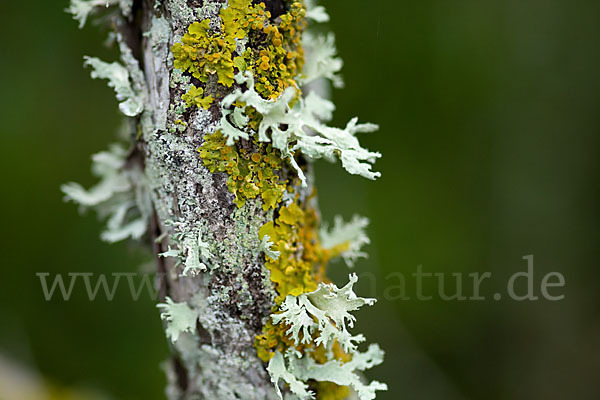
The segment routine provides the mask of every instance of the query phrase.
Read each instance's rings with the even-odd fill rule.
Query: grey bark
[[[167,363],[168,385],[168,399],[276,399],[277,395],[262,362],[257,358],[254,340],[271,312],[274,295],[259,247],[258,228],[273,217],[273,212],[263,212],[260,199],[250,200],[239,210],[233,203],[233,196],[226,187],[227,176],[223,173],[212,174],[203,166],[197,150],[201,146],[204,134],[213,132],[220,116],[216,112],[196,109],[182,113],[178,109],[184,89],[184,79],[173,72],[169,49],[195,19],[210,18],[217,21],[220,0],[165,0],[161,2],[145,0],[135,2],[130,21],[120,20],[118,29],[140,65],[146,88],[145,110],[138,122],[142,136],[137,140],[135,156],[130,158],[143,167],[153,205],[152,234],[159,272],[166,276],[160,291],[162,301],[168,296],[176,303],[185,302],[200,315],[195,333],[183,333],[172,346],[173,358]],[[176,259],[157,255],[195,235],[209,243],[213,256],[206,271],[196,276],[181,276],[182,266],[176,264]],[[174,130],[176,118],[188,125],[184,131]],[[302,190],[302,197],[313,191],[310,181],[308,187]],[[267,2],[272,8],[281,2]],[[243,141],[240,146],[252,146]]]

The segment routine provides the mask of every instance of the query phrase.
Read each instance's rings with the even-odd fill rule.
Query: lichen
[[[310,32],[306,32],[303,37],[302,43],[310,55],[305,65],[302,76],[302,84],[305,85],[322,78],[330,80],[335,88],[339,88],[343,87],[343,80],[339,73],[343,65],[342,59],[336,56],[337,52],[335,46],[335,41],[334,34],[330,32],[326,35],[315,35]]]
[[[223,39],[219,33],[213,34],[209,33],[210,25],[210,20],[206,19],[201,22],[196,22],[190,25],[187,32],[183,37],[180,43],[175,43],[171,49],[174,57],[174,67],[190,73],[195,78],[204,83],[208,82],[210,76],[215,75],[218,77],[218,82],[228,87],[232,85],[234,76],[232,56],[232,52],[235,51],[235,41],[230,38]]]
[[[238,84],[248,87],[245,91],[238,88],[224,98],[222,110],[227,110],[227,105],[240,102],[255,109],[261,116],[257,131],[258,140],[262,142],[271,142],[274,148],[278,149],[296,171],[303,184],[306,184],[305,174],[296,161],[296,152],[312,160],[323,158],[330,161],[340,159],[343,167],[347,172],[371,179],[375,179],[380,176],[379,172],[371,171],[371,165],[382,154],[369,151],[361,146],[355,134],[362,132],[372,132],[378,129],[377,125],[368,123],[358,124],[358,118],[351,119],[343,129],[329,126],[324,123],[331,118],[331,111],[335,108],[331,102],[318,96],[315,92],[311,92],[304,98],[300,98],[292,108],[296,98],[296,90],[292,87],[288,87],[277,100],[265,100],[256,92],[254,77],[248,71],[245,75],[239,74],[235,76]],[[227,123],[222,118],[221,123],[228,128],[222,133],[228,137],[228,145],[240,138],[248,138],[253,132]]]
[[[306,8],[307,9],[306,16],[315,22],[320,23],[328,22],[330,18],[326,11],[324,7],[316,4],[316,0],[305,0]]]
[[[282,375],[295,395],[311,397],[311,387],[321,399],[344,399],[349,389],[334,382],[320,380],[316,377],[297,379],[292,371],[288,371],[282,358],[274,361],[275,356],[292,352],[300,359],[308,357],[314,365],[330,365],[331,360],[344,364],[350,361],[358,343],[363,340],[362,335],[351,336],[345,328],[346,313],[341,320],[334,315],[325,316],[316,326],[311,315],[304,312],[304,319],[289,317],[296,301],[311,292],[316,299],[329,282],[324,270],[329,259],[340,256],[350,264],[363,254],[359,249],[369,241],[364,234],[366,219],[354,219],[350,225],[343,225],[339,219],[331,231],[324,229],[319,233],[319,223],[316,212],[309,204],[309,199],[294,198],[283,203],[284,194],[294,192],[294,183],[284,180],[287,170],[286,158],[296,170],[300,179],[305,177],[295,158],[294,150],[314,158],[340,156],[348,170],[372,178],[376,176],[360,160],[372,161],[379,154],[363,151],[354,137],[355,132],[373,130],[373,125],[358,125],[353,121],[343,130],[327,127],[320,120],[330,120],[334,105],[312,93],[303,100],[296,79],[299,75],[303,56],[299,43],[305,9],[295,2],[288,13],[282,16],[280,26],[265,25],[269,15],[257,13],[248,21],[248,2],[238,1],[221,10],[223,38],[217,32],[210,37],[208,20],[191,26],[181,44],[173,47],[178,68],[189,72],[201,82],[210,82],[205,66],[215,60],[210,42],[233,37],[225,54],[227,73],[237,69],[236,81],[241,86],[222,98],[219,129],[204,135],[204,142],[199,151],[203,163],[211,173],[227,172],[227,187],[235,197],[234,202],[241,209],[249,199],[262,198],[264,210],[277,209],[277,216],[259,229],[259,249],[264,252],[265,264],[276,293],[275,302],[279,307],[254,341],[258,357],[265,362],[278,362]],[[333,36],[307,43],[323,49],[302,79],[304,84],[320,78],[332,79],[339,87],[341,81],[337,74],[342,62],[334,57]],[[271,42],[267,47],[250,46],[239,56],[239,39],[244,39],[259,26]],[[190,99],[197,99],[195,106],[201,106],[206,91],[192,86],[182,98],[190,105]],[[187,47],[192,35],[194,44],[204,41],[205,52]],[[340,302],[346,302],[347,311],[356,308],[347,295]],[[291,44],[297,53],[282,51],[284,42]],[[307,127],[324,136],[317,139],[305,132]],[[269,371],[276,384],[275,367],[270,364]],[[351,375],[346,384],[355,384],[355,375]],[[284,60],[293,60],[292,69],[285,65]],[[229,86],[220,76],[218,83]],[[201,59],[199,63],[192,59],[194,55]],[[312,306],[311,310],[320,316],[319,312]],[[214,65],[209,71],[218,71]],[[323,246],[320,236],[326,241]]]
[[[375,179],[371,165],[380,154],[362,148],[354,134],[374,130],[376,126],[351,120],[344,129],[327,126],[335,106],[307,87],[316,80],[329,81],[340,88],[342,60],[336,55],[333,35],[321,36],[305,33],[309,21],[325,22],[330,16],[312,1],[282,0],[282,9],[269,12],[265,4],[250,0],[202,2],[202,7],[185,0],[155,1],[153,13],[141,44],[145,71],[141,71],[138,59],[120,35],[114,35],[122,53],[120,63],[108,64],[96,59],[87,59],[94,68],[93,76],[108,79],[133,127],[129,137],[141,140],[133,149],[143,149],[142,159],[129,163],[131,154],[121,149],[116,163],[102,172],[100,185],[88,191],[73,183],[64,187],[68,197],[109,215],[109,231],[111,239],[142,236],[154,214],[161,235],[154,239],[167,270],[169,296],[160,307],[168,335],[190,380],[183,389],[171,372],[170,398],[199,397],[263,399],[282,394],[281,380],[290,387],[283,389],[287,398],[342,400],[353,390],[361,400],[370,400],[386,386],[377,382],[364,385],[359,372],[381,362],[383,353],[376,345],[361,354],[356,346],[365,339],[349,332],[355,318],[349,312],[374,301],[357,297],[352,290],[355,276],[340,290],[328,280],[325,271],[328,261],[340,256],[350,265],[364,253],[366,219],[356,218],[346,225],[337,218],[332,229],[320,225],[315,198],[310,195],[311,159],[340,160],[347,172]],[[120,5],[121,22],[130,17],[131,0],[72,0],[71,10],[81,22],[101,4]],[[268,385],[267,370],[275,387]],[[265,371],[260,362],[269,363]]]
[[[247,66],[247,71],[251,71],[256,79],[256,90],[263,97],[267,99],[276,99],[288,86],[299,88],[296,79],[301,70],[304,63],[304,51],[301,44],[301,37],[306,25],[305,17],[306,11],[301,2],[292,2],[287,12],[279,16],[280,23],[260,25],[254,35],[253,45],[242,55]],[[254,39],[260,37],[261,41]]]
[[[292,393],[304,400],[314,398],[314,394],[309,389],[310,381],[316,381],[315,388],[327,389],[330,384],[353,387],[360,400],[374,400],[376,390],[387,390],[387,385],[374,381],[365,386],[357,372],[382,363],[383,353],[377,345],[371,345],[365,353],[357,352],[357,345],[366,339],[361,335],[351,335],[346,328],[353,327],[354,318],[350,312],[358,309],[364,305],[372,305],[376,300],[359,298],[353,291],[353,286],[357,280],[356,275],[351,275],[349,283],[340,289],[333,284],[319,284],[318,290],[296,296],[288,295],[279,312],[272,315],[272,323],[267,324],[268,331],[260,337],[259,344],[273,350],[269,352],[259,347],[259,356],[270,358],[268,369],[275,384],[282,378],[289,386]],[[334,387],[334,392],[326,392],[329,398],[339,399],[347,393]],[[319,386],[318,382],[329,382],[325,387]],[[318,392],[318,399],[327,398]]]
[[[220,131],[204,136],[205,141],[199,151],[204,165],[212,172],[228,172],[227,188],[236,196],[234,202],[238,207],[242,207],[248,199],[253,199],[259,196],[263,199],[263,210],[273,209],[281,201],[287,182],[280,175],[282,168],[282,159],[270,145],[255,143],[256,151],[250,151],[243,148],[238,149],[234,146],[227,146],[226,141]]]
[[[353,336],[348,332],[347,327],[353,327],[355,319],[350,312],[356,310],[365,305],[373,305],[376,300],[368,298],[360,298],[353,293],[353,286],[358,280],[357,276],[352,274],[347,285],[339,289],[333,284],[320,283],[318,289],[309,293],[294,296],[294,295],[287,296],[284,303],[280,306],[280,311],[272,316],[272,320],[276,324],[283,322],[291,328],[285,333],[291,335],[291,339],[295,345],[310,343],[316,334],[315,344],[327,347],[335,342],[339,343],[345,352],[352,353],[356,351],[357,344],[364,341],[364,336],[360,335]]]
[[[71,0],[69,6],[66,10],[69,13],[73,15],[73,18],[79,21],[79,28],[83,28],[89,15],[95,10],[99,8],[107,8],[114,5],[120,5],[121,13],[126,17],[130,17],[133,4],[133,0]]]
[[[196,17],[195,16],[194,9],[188,5],[188,0],[170,0],[168,1],[163,1],[168,11],[172,16],[173,20],[178,24],[185,24],[186,26],[195,21]],[[160,7],[156,2],[160,2],[162,0],[155,0],[155,4],[155,8]]]
[[[322,248],[318,240],[316,215],[314,210],[304,210],[296,201],[291,204],[280,208],[278,218],[263,225],[258,233],[261,240],[266,236],[275,244],[271,247],[281,254],[276,260],[266,255],[266,267],[270,272],[270,280],[274,282],[277,293],[276,303],[280,304],[289,294],[296,296],[316,289],[319,277],[324,277],[324,269],[327,261],[331,256],[331,252]]]
[[[143,110],[143,101],[138,93],[136,93],[131,84],[128,69],[118,62],[107,63],[94,57],[85,57],[85,65],[93,68],[90,76],[94,79],[106,79],[109,81],[108,85],[115,90],[117,100],[120,100],[119,108],[126,116],[133,117],[139,115]]]
[[[260,246],[260,250],[264,252],[266,256],[270,258],[271,259],[276,260],[280,257],[281,253],[280,251],[275,250],[271,249],[274,244],[275,243],[270,240],[270,235],[264,235],[262,238]]]
[[[196,330],[196,322],[198,318],[198,314],[192,309],[185,302],[179,303],[174,302],[171,298],[167,297],[166,299],[166,303],[160,303],[156,307],[162,309],[161,318],[167,322],[166,333],[173,343],[177,341],[181,333],[186,332],[194,334]]]
[[[211,95],[217,96],[222,92],[210,85],[212,75],[217,77],[217,83],[228,88],[234,83],[234,76],[236,72],[252,71],[257,77],[257,89],[264,98],[275,99],[289,86],[298,87],[295,79],[302,68],[304,55],[301,45],[301,35],[306,25],[305,18],[305,10],[301,2],[292,2],[287,12],[277,18],[276,22],[271,19],[271,13],[267,11],[264,3],[252,4],[251,0],[231,0],[228,6],[220,10],[221,27],[217,30],[211,29],[211,22],[209,18],[191,24],[179,42],[173,45],[174,67],[190,74],[201,82],[207,84],[206,90],[211,89]],[[247,45],[243,52],[239,47],[241,41]]]
[[[83,210],[90,208],[95,209],[101,218],[107,219],[106,229],[101,234],[102,239],[109,242],[117,242],[127,238],[140,239],[146,231],[152,211],[151,201],[146,178],[141,170],[134,168],[126,168],[127,152],[122,146],[115,144],[106,151],[98,153],[92,156],[92,172],[101,179],[96,185],[87,190],[77,183],[72,182],[62,185],[61,189],[65,195],[65,200],[72,201],[79,204]]]
[[[265,250],[265,264],[270,273],[270,278],[277,293],[276,304],[281,305],[285,299],[293,299],[297,296],[317,290],[320,283],[329,282],[325,273],[325,268],[329,259],[338,256],[348,248],[348,243],[341,243],[326,249],[321,245],[318,234],[318,219],[315,210],[305,204],[301,204],[296,200],[289,205],[280,207],[278,218],[263,225],[259,231],[259,236],[263,242],[267,239],[270,243],[270,253],[274,249],[279,255],[275,257]],[[266,362],[272,358],[276,351],[284,352],[292,348],[303,353],[307,346],[315,349],[322,346],[321,353],[325,352],[325,347],[312,336],[313,332],[307,331],[302,340],[298,340],[298,331],[301,327],[291,325],[275,318],[277,314],[273,314],[275,325],[270,320],[263,328],[262,334],[256,337],[255,344],[259,358]],[[339,347],[339,343],[335,343],[336,354],[340,359],[348,355]],[[319,353],[313,351],[313,356]]]
[[[364,384],[361,377],[361,372],[381,363],[383,359],[383,352],[377,345],[371,344],[366,352],[355,352],[351,360],[343,363],[337,360],[333,359],[324,363],[317,363],[312,357],[304,357],[296,352],[288,352],[284,355],[278,351],[271,360],[268,367],[272,380],[277,385],[281,378],[290,385],[290,390],[302,400],[313,399],[314,395],[309,389],[311,381],[328,382],[341,386],[349,386],[354,390],[359,400],[375,400],[377,390],[387,390],[387,385],[377,381],[373,381],[368,384]],[[319,393],[318,397],[320,400],[324,398]],[[337,395],[345,395],[342,391]],[[328,393],[330,397],[334,393]],[[340,397],[336,399],[344,399]]]
[[[334,225],[330,230],[328,224],[324,223],[319,230],[319,237],[324,248],[335,248],[340,249],[340,246],[344,247],[340,252],[340,256],[345,262],[348,267],[353,267],[358,258],[365,258],[369,255],[361,250],[363,246],[369,244],[370,240],[364,231],[370,222],[367,218],[354,215],[351,221],[345,223],[340,215],[334,217]]]
[[[197,88],[192,84],[189,90],[182,96],[182,100],[186,103],[187,106],[192,106],[201,107],[207,110],[213,102],[213,98],[212,95],[204,96],[204,88]]]

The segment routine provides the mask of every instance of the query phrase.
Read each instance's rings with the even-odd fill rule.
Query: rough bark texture
[[[158,263],[162,314],[174,355],[167,366],[169,399],[281,399],[280,384],[288,398],[347,399],[351,387],[361,400],[374,400],[376,390],[385,390],[385,384],[375,381],[365,385],[360,372],[383,361],[383,350],[372,344],[365,353],[357,350],[364,337],[349,332],[355,318],[349,313],[376,300],[358,298],[352,289],[358,278],[352,274],[347,285],[341,288],[329,283],[324,270],[328,260],[339,256],[349,265],[364,254],[359,248],[370,242],[363,231],[369,220],[356,216],[347,224],[337,217],[331,230],[320,228],[309,159],[339,160],[348,173],[375,179],[380,173],[371,171],[371,165],[381,154],[361,148],[355,133],[375,131],[376,124],[358,124],[355,117],[343,129],[327,126],[335,106],[318,94],[314,84],[328,80],[339,87],[341,60],[335,56],[333,36],[303,35],[308,19],[319,22],[329,20],[324,8],[289,0],[256,1],[237,0],[72,0],[69,10],[83,26],[88,15],[107,5],[113,8],[108,14],[121,55],[121,61],[110,63],[88,56],[85,64],[92,67],[92,78],[107,79],[116,93],[120,110],[129,118],[130,151],[118,145],[94,156],[93,169],[101,181],[88,191],[74,182],[62,186],[67,198],[85,207],[94,207],[108,222],[102,238],[112,242],[128,238],[141,239],[147,231]]]
[[[220,117],[217,113],[196,108],[180,116],[170,111],[178,105],[173,101],[185,92],[181,83],[172,77],[172,64],[168,60],[175,37],[182,37],[191,21],[188,7],[201,7],[205,17],[217,18],[219,0],[198,1],[166,0],[156,7],[153,0],[135,3],[132,22],[122,27],[123,34],[140,62],[149,96],[141,119],[150,118],[155,129],[144,129],[138,145],[154,206],[153,237],[158,240],[155,249],[160,271],[165,273],[167,278],[161,293],[177,302],[191,303],[201,316],[195,334],[182,334],[173,346],[174,355],[168,367],[169,386],[168,395],[170,399],[271,399],[277,396],[262,361],[258,359],[253,344],[274,304],[274,293],[259,248],[258,229],[273,216],[273,211],[263,212],[260,198],[249,200],[243,208],[236,207],[226,184],[226,173],[211,173],[203,166],[197,150],[203,144],[203,135],[214,131]],[[182,266],[176,266],[174,258],[158,257],[158,253],[167,251],[171,243],[169,234],[176,232],[198,232],[214,249],[214,259],[206,272],[193,277],[181,277]],[[170,132],[168,128],[175,125],[176,118],[188,125],[183,132]],[[282,7],[281,1],[266,1],[267,6],[276,12]],[[305,196],[313,190],[310,183],[299,195]],[[140,32],[151,32],[143,37]],[[252,146],[242,142],[241,146]]]

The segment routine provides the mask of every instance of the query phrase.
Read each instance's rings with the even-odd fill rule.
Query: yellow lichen
[[[275,283],[275,288],[278,294],[275,302],[280,305],[287,295],[298,295],[316,290],[319,280],[324,275],[318,271],[323,269],[329,257],[329,251],[322,248],[319,244],[316,226],[316,220],[313,216],[314,211],[307,212],[294,202],[288,206],[282,207],[279,211],[279,217],[274,221],[269,221],[259,229],[259,237],[262,241],[263,236],[268,235],[273,243],[272,249],[280,252],[279,258],[274,260],[266,256],[266,267],[270,270],[271,281]]]
[[[273,20],[264,3],[252,4],[251,0],[229,0],[229,5],[220,11],[221,23],[220,31],[210,32],[208,20],[192,24],[180,42],[172,47],[176,67],[189,73],[201,82],[213,82],[202,89],[194,86],[182,97],[187,104],[208,108],[214,97],[218,99],[225,93],[215,89],[213,76],[217,75],[216,83],[228,87],[233,84],[233,77],[236,72],[251,71],[255,79],[255,89],[264,99],[275,99],[289,86],[295,87],[300,97],[300,91],[296,81],[304,62],[304,54],[301,44],[301,35],[306,26],[304,5],[299,1],[287,2],[288,10]],[[279,306],[288,295],[296,296],[316,290],[320,282],[329,282],[324,271],[328,260],[346,249],[347,243],[327,250],[321,246],[318,235],[318,218],[315,210],[309,207],[309,200],[296,200],[285,206],[280,205],[286,190],[292,191],[292,185],[283,178],[284,162],[279,151],[264,143],[254,142],[227,146],[225,138],[218,129],[214,134],[205,134],[203,145],[198,149],[204,165],[212,172],[224,172],[228,174],[227,187],[235,196],[235,204],[241,208],[248,199],[262,198],[264,210],[275,209],[276,217],[261,227],[258,234],[261,241],[267,234],[273,243],[271,250],[280,252],[277,260],[265,255],[266,265],[277,294],[275,303]],[[269,320],[255,340],[258,357],[265,362],[269,361],[276,350],[284,352],[291,347],[304,354],[308,354],[319,364],[325,363],[327,351],[323,346],[317,347],[313,338],[306,344],[295,345],[285,332],[290,328],[284,322],[275,325]],[[331,400],[344,399],[348,394],[348,389],[329,382],[310,382],[311,386],[317,393],[318,399]],[[248,118],[247,128],[256,131],[263,115],[241,102],[235,102],[232,107],[240,108]],[[331,349],[338,361],[347,362],[351,357],[335,342]],[[246,49],[240,55],[236,48],[236,39],[247,39]]]
[[[180,43],[175,43],[171,48],[174,58],[174,67],[190,73],[195,78],[202,82],[208,82],[209,76],[217,74],[218,82],[228,87],[233,84],[234,73],[232,55],[235,50],[235,39],[224,37],[219,33],[210,34],[209,29],[209,18],[202,21],[193,23],[189,26],[188,31],[182,38]]]
[[[319,222],[315,209],[306,207],[306,204],[299,204],[297,201],[280,208],[278,218],[263,225],[259,231],[260,240],[267,234],[274,244],[272,250],[281,252],[279,257],[276,261],[265,255],[266,266],[270,273],[271,280],[275,285],[278,296],[275,303],[280,304],[289,295],[296,296],[316,290],[319,282],[330,282],[326,276],[326,265],[330,259],[337,256],[347,249],[348,244],[344,243],[330,249],[322,248],[318,235]]]
[[[235,146],[226,146],[226,140],[219,130],[212,134],[205,135],[205,143],[198,149],[204,165],[212,172],[227,172],[229,176],[227,183],[228,190],[235,195],[235,204],[241,208],[245,203],[247,199],[253,199],[260,195],[263,201],[263,209],[275,208],[281,200],[286,189],[286,182],[280,175],[283,161],[280,154],[269,145],[262,143],[255,143],[256,152],[250,153],[243,148],[239,150]],[[264,158],[260,154],[265,154]]]
[[[192,106],[201,107],[205,109],[209,108],[213,101],[212,94],[205,97],[203,95],[205,91],[201,88],[197,88],[193,85],[191,85],[190,90],[182,96],[182,100],[184,100],[188,106]]]
[[[255,346],[257,349],[257,355],[262,361],[267,362],[274,356],[274,351],[278,350],[282,351],[291,347],[295,347],[293,342],[285,332],[289,327],[283,323],[274,325],[270,319],[264,326],[261,335],[256,336],[255,341]]]
[[[174,58],[174,67],[189,73],[201,82],[208,83],[210,77],[216,75],[218,83],[228,87],[233,84],[235,71],[242,72],[249,70],[255,75],[257,92],[266,99],[276,99],[289,85],[298,88],[295,78],[301,71],[304,59],[301,43],[301,34],[306,25],[304,4],[297,1],[293,2],[286,13],[271,21],[271,16],[264,3],[252,4],[251,0],[230,0],[228,6],[220,10],[221,24],[221,31],[211,32],[209,19],[191,24],[179,43],[175,43],[171,48]],[[248,39],[247,50],[240,54],[236,53],[236,39]],[[197,101],[198,105],[205,107],[211,103]]]
[[[316,290],[319,282],[329,282],[325,273],[326,264],[330,258],[337,256],[347,248],[348,244],[344,243],[331,249],[323,249],[318,237],[318,227],[319,223],[316,211],[308,206],[308,200],[302,203],[297,200],[288,205],[280,208],[278,217],[262,226],[259,232],[260,239],[268,235],[273,244],[271,249],[281,253],[276,260],[265,255],[266,265],[278,295],[275,301],[279,306],[288,295],[296,296]],[[273,357],[276,351],[284,352],[291,347],[303,354],[308,354],[318,365],[328,362],[327,349],[323,346],[316,346],[314,337],[307,343],[296,345],[286,333],[290,327],[283,321],[276,325],[269,320],[264,326],[261,334],[256,337],[254,346],[256,347],[258,357],[266,363]],[[317,394],[317,400],[340,400],[348,397],[349,389],[331,382],[309,382]],[[336,340],[331,348],[335,358],[341,362],[349,362],[352,356],[345,352]]]
[[[350,391],[348,387],[338,385],[332,382],[326,381],[315,381],[311,386],[317,393],[317,399],[322,400],[337,400],[346,399],[350,395]]]
[[[308,354],[318,364],[324,364],[329,360],[327,356],[328,350],[322,345],[316,347],[314,339],[307,343],[296,345],[294,343],[286,332],[290,327],[283,322],[279,324],[275,325],[269,320],[263,328],[263,332],[255,338],[255,345],[258,357],[264,362],[268,362],[274,355],[276,351],[285,352],[288,348],[293,348],[297,351],[303,354]],[[339,400],[347,398],[350,392],[347,387],[338,385],[332,382],[327,382],[309,381],[309,385],[317,394],[316,398],[320,400]],[[340,362],[344,363],[351,360],[352,356],[344,351],[336,340],[331,348],[334,358]]]
[[[262,37],[267,37],[260,43],[243,53],[249,68],[254,74],[256,83],[255,88],[260,95],[268,99],[276,99],[288,86],[299,88],[295,79],[301,71],[304,61],[304,54],[301,44],[301,35],[306,26],[305,16],[306,12],[302,2],[293,2],[288,12],[279,17],[280,23],[267,25],[262,28]]]
[[[222,23],[222,31],[227,38],[233,38],[242,39],[246,37],[251,29],[259,29],[267,22],[271,12],[265,11],[265,4],[262,2],[253,6],[250,0],[230,0],[228,7],[222,9],[220,12]]]

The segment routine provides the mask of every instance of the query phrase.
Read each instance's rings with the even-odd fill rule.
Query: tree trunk
[[[277,399],[273,385],[253,345],[273,307],[275,295],[268,278],[264,258],[259,251],[259,228],[273,218],[273,211],[262,211],[260,198],[248,200],[243,208],[235,207],[233,194],[228,190],[226,172],[210,173],[197,153],[205,134],[214,131],[220,117],[217,112],[197,109],[179,116],[168,111],[178,105],[177,98],[185,92],[184,83],[170,78],[174,68],[168,59],[175,37],[182,37],[192,20],[180,0],[166,0],[156,9],[152,0],[141,3],[141,19],[132,26],[140,32],[152,32],[141,40],[140,55],[149,95],[146,104],[150,109],[156,131],[144,130],[138,147],[143,159],[154,207],[153,232],[159,269],[167,277],[160,292],[163,299],[168,296],[176,303],[186,303],[199,313],[196,330],[182,333],[173,345],[173,357],[168,366],[168,399]],[[173,235],[183,235],[183,239],[194,240],[197,234],[207,244],[214,257],[206,271],[195,276],[181,276],[182,266],[175,266],[177,258],[157,256],[171,248]],[[203,0],[202,4],[206,14],[213,21],[218,18],[219,0]],[[176,126],[175,121],[187,129],[168,132],[168,127]],[[302,189],[302,197],[313,190],[312,183]],[[240,144],[250,147],[252,142]]]
[[[199,313],[196,330],[182,333],[173,345],[173,358],[168,364],[168,399],[274,399],[278,397],[262,361],[257,357],[254,342],[271,312],[276,294],[270,284],[264,258],[260,252],[259,228],[273,218],[273,210],[263,211],[260,198],[249,199],[243,208],[235,207],[233,194],[228,190],[226,172],[209,173],[198,154],[204,134],[214,131],[221,116],[213,109],[207,111],[199,108],[181,115],[169,111],[178,106],[177,100],[185,91],[183,82],[172,78],[173,69],[169,50],[177,38],[183,36],[193,19],[186,11],[191,9],[180,0],[165,0],[156,9],[154,0],[147,0],[138,5],[142,8],[133,23],[124,26],[123,34],[134,47],[140,36],[139,54],[148,90],[145,108],[152,117],[152,125],[159,130],[144,129],[138,145],[153,202],[153,233],[159,270],[166,277],[161,288],[161,298],[169,297],[176,303],[186,303]],[[206,243],[215,257],[205,272],[192,276],[181,276],[183,266],[175,266],[177,258],[157,256],[173,246],[172,235],[183,235],[183,240],[194,240],[197,234]],[[221,1],[217,0],[187,1],[202,5],[203,18],[211,18],[211,23],[217,24]],[[297,187],[300,196],[305,197],[313,191],[311,180],[306,187]],[[267,1],[272,9],[284,7],[280,0]],[[177,118],[179,126],[187,126],[184,130],[169,131]],[[248,141],[239,146],[253,147],[252,143]],[[151,32],[144,37],[140,32]]]
[[[121,53],[122,65],[87,57],[86,64],[93,67],[92,78],[106,78],[116,91],[120,109],[130,120],[132,149],[127,153],[116,148],[93,159],[103,181],[88,192],[75,183],[63,186],[67,197],[110,217],[103,238],[110,241],[142,237],[147,225],[158,265],[162,315],[174,354],[167,366],[169,399],[280,399],[279,380],[284,380],[295,395],[304,400],[326,393],[328,399],[344,399],[349,393],[345,386],[352,386],[362,400],[371,400],[385,385],[375,381],[364,386],[359,372],[381,362],[384,353],[374,344],[363,354],[355,350],[363,335],[351,336],[345,326],[352,327],[353,318],[348,312],[375,300],[357,298],[352,291],[355,275],[343,289],[328,284],[324,269],[329,258],[342,256],[350,265],[368,241],[363,231],[367,219],[356,218],[346,226],[337,220],[332,232],[319,239],[317,206],[309,158],[340,159],[346,171],[373,179],[378,176],[369,166],[380,155],[361,148],[354,134],[373,130],[377,126],[350,121],[345,129],[327,127],[322,121],[332,118],[333,104],[306,90],[309,83],[324,77],[339,85],[341,61],[334,57],[333,37],[309,38],[318,59],[302,71],[304,56],[302,36],[307,12],[303,3],[286,0],[267,0],[263,3],[235,0],[72,0],[70,11],[83,24],[88,14],[104,5],[118,6],[111,18]],[[328,18],[321,6],[309,11],[313,20],[324,21]],[[296,307],[298,314],[286,313],[287,307]]]

